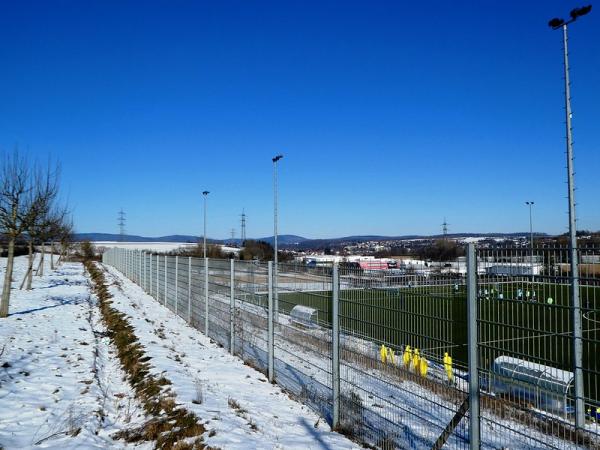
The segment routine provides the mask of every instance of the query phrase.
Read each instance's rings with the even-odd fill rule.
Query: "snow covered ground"
[[[107,241],[100,241],[92,243],[99,249],[121,248],[131,250],[138,250],[162,252],[167,252],[179,249],[179,248],[194,247],[198,244],[196,243],[166,242],[129,242]]]
[[[100,250],[104,250],[112,248],[121,248],[131,250],[139,250],[157,252],[168,252],[180,249],[183,249],[197,246],[197,243],[165,242],[129,242],[107,241],[100,241],[92,243]],[[223,245],[219,245],[224,253],[238,253],[240,248]]]
[[[265,376],[244,364],[213,343],[198,331],[188,326],[184,320],[174,315],[113,268],[105,266],[108,270],[107,283],[111,284],[110,291],[113,296],[113,306],[128,315],[139,339],[152,359],[156,374],[163,374],[174,383],[170,386],[177,395],[178,402],[205,420],[206,433],[203,439],[208,445],[228,449],[321,449],[326,448],[347,449],[360,447],[341,435],[331,431],[329,426],[310,409],[290,399],[278,386],[269,384]]]
[[[81,448],[85,449],[152,448],[154,443],[128,444],[111,437],[117,431],[142,425],[148,419],[125,378],[114,349],[101,322],[96,298],[91,292],[90,283],[80,263],[66,263],[52,272],[47,264],[44,277],[35,277],[32,291],[19,291],[18,287],[26,269],[26,257],[18,257],[16,261],[9,318],[0,320],[0,449],[52,448],[57,449]],[[145,294],[136,286],[114,271],[106,277],[115,300],[112,306],[126,313],[151,361],[154,373],[159,373],[170,380],[178,402],[201,418],[206,428],[204,443],[224,449],[318,449],[329,448],[350,449],[359,447],[341,435],[331,431],[328,425],[308,408],[290,399],[279,387],[269,384],[262,374],[244,365]],[[6,259],[0,259],[0,271],[4,271]]]
[[[142,423],[144,414],[129,385],[123,381],[123,375],[100,320],[95,297],[91,295],[88,282],[81,264],[68,263],[51,272],[48,261],[44,277],[34,277],[32,291],[19,291],[18,288],[27,267],[26,257],[16,258],[9,318],[0,319],[0,396],[0,447],[7,449],[46,448],[124,448],[125,444],[112,440],[111,435],[120,429]],[[0,260],[1,277],[3,281],[6,257]],[[148,443],[136,448],[152,448]]]

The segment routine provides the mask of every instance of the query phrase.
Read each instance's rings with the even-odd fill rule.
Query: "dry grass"
[[[156,449],[201,449],[208,448],[202,443],[201,436],[206,431],[198,417],[177,404],[174,393],[168,388],[170,381],[164,377],[158,377],[150,373],[149,357],[145,354],[143,346],[139,342],[130,323],[125,315],[111,306],[111,296],[107,288],[103,272],[93,262],[87,261],[85,265],[93,282],[93,287],[99,299],[100,310],[110,338],[116,347],[118,356],[129,382],[134,389],[146,412],[152,418],[139,427],[119,432],[114,437],[131,442],[154,441]],[[190,440],[194,437],[198,438],[190,444]]]

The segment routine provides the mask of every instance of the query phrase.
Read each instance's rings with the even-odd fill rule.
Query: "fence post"
[[[234,342],[235,338],[234,331],[234,325],[235,303],[235,287],[234,282],[235,284],[234,273],[234,260],[233,257],[230,261],[230,352],[233,356],[234,352]]]
[[[165,257],[164,262],[165,260],[164,269],[164,306],[168,308],[167,299],[167,271],[168,257],[166,254]]]
[[[174,282],[175,290],[174,298],[175,300],[175,314],[178,315],[178,256],[175,256],[175,284]]]
[[[469,243],[467,247],[467,304],[468,352],[469,395],[469,445],[471,450],[478,450],[480,447],[479,389],[477,327],[478,300],[477,297],[477,278],[476,255],[474,243]]]
[[[148,294],[151,295],[152,295],[153,278],[152,259],[152,253],[150,253],[149,256],[149,270],[150,274],[149,279]]]
[[[192,258],[190,257],[192,256],[188,257],[188,323],[191,324],[191,264]]]
[[[144,289],[147,293],[148,291],[148,270],[147,263],[148,255],[146,251],[144,254],[144,263],[143,261],[144,267]]]
[[[273,262],[269,260],[268,265],[268,379],[271,384],[274,380],[274,326],[273,319],[274,321],[273,306]]]
[[[209,262],[208,258],[204,258],[205,260],[205,287],[204,291],[205,295],[205,334],[208,339],[209,335]]]
[[[138,285],[143,288],[143,254],[142,250],[138,250]]]
[[[339,426],[340,414],[340,372],[339,349],[339,269],[336,262],[333,267],[332,280],[332,375],[333,413],[332,428],[335,429]]]
[[[139,267],[139,276],[138,283],[142,288],[144,284],[144,280],[143,277],[144,273],[143,260],[144,262],[143,255],[143,251],[140,250],[138,253]]]
[[[141,286],[144,291],[145,289],[145,284],[146,278],[145,280],[146,275],[145,266],[145,252],[141,250],[140,257],[140,270],[141,274],[140,285]]]

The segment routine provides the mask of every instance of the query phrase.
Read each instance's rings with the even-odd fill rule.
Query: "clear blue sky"
[[[445,216],[451,232],[509,232],[529,229],[525,200],[535,200],[534,229],[558,234],[567,231],[561,33],[548,29],[547,20],[580,4],[568,1],[404,2],[306,2],[194,1],[134,2],[23,1],[3,3],[0,13],[0,150],[11,150],[16,145],[44,159],[49,153],[62,161],[64,192],[73,210],[76,228],[82,232],[117,232],[116,215],[121,206],[128,213],[127,232],[145,235],[202,234],[202,190],[209,189],[209,237],[224,238],[234,226],[239,236],[239,213],[246,208],[249,236],[272,235],[272,155],[286,154],[280,165],[281,233],[317,237],[369,234],[439,233]],[[570,29],[579,228],[600,229],[600,48],[600,5]]]

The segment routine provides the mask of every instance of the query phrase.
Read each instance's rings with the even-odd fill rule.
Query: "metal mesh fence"
[[[359,436],[364,442],[373,442],[381,447],[402,447],[402,443],[410,442],[419,448],[431,448],[456,413],[465,396],[459,385],[449,378],[444,367],[444,355],[455,355],[462,344],[453,340],[457,330],[465,327],[464,317],[453,318],[454,303],[459,296],[464,294],[464,277],[447,277],[432,272],[429,276],[412,274],[390,276],[381,271],[365,271],[354,269],[340,269],[341,377],[341,392],[342,398],[341,427],[356,427],[357,416],[363,424]],[[453,448],[465,447],[468,435],[464,419],[448,438],[446,445]],[[456,363],[453,368],[456,376],[465,372]]]
[[[493,423],[497,426],[498,442],[507,447],[518,434],[530,447],[564,448],[564,441],[573,442],[585,447],[598,447],[600,435],[600,394],[598,385],[600,364],[600,322],[594,318],[600,315],[600,263],[597,249],[580,250],[579,296],[581,301],[580,311],[575,306],[571,289],[569,251],[565,248],[536,248],[532,249],[514,249],[482,250],[478,251],[479,363],[484,407],[481,416],[481,421]],[[580,388],[584,406],[583,423],[576,427],[576,374],[578,368],[581,374]],[[575,359],[574,315],[581,317],[581,353]],[[519,427],[506,422],[507,417],[516,421]]]
[[[288,393],[322,415],[334,428],[376,448],[600,448],[600,250],[580,250],[580,309],[574,307],[570,286],[568,249],[478,249],[470,276],[463,261],[451,266],[433,264],[418,270],[364,270],[348,267],[310,267],[294,264],[279,264],[276,273],[270,263],[169,256],[115,249],[104,254],[104,260],[137,282],[152,297],[230,351],[283,387]],[[575,358],[574,316],[581,317],[581,358]],[[584,405],[583,424],[576,420],[577,391]],[[472,355],[474,377],[469,375],[469,350],[476,349]],[[479,410],[471,414],[469,401],[475,401]],[[475,311],[476,320],[469,321],[468,310]],[[469,429],[476,424],[478,433]]]

